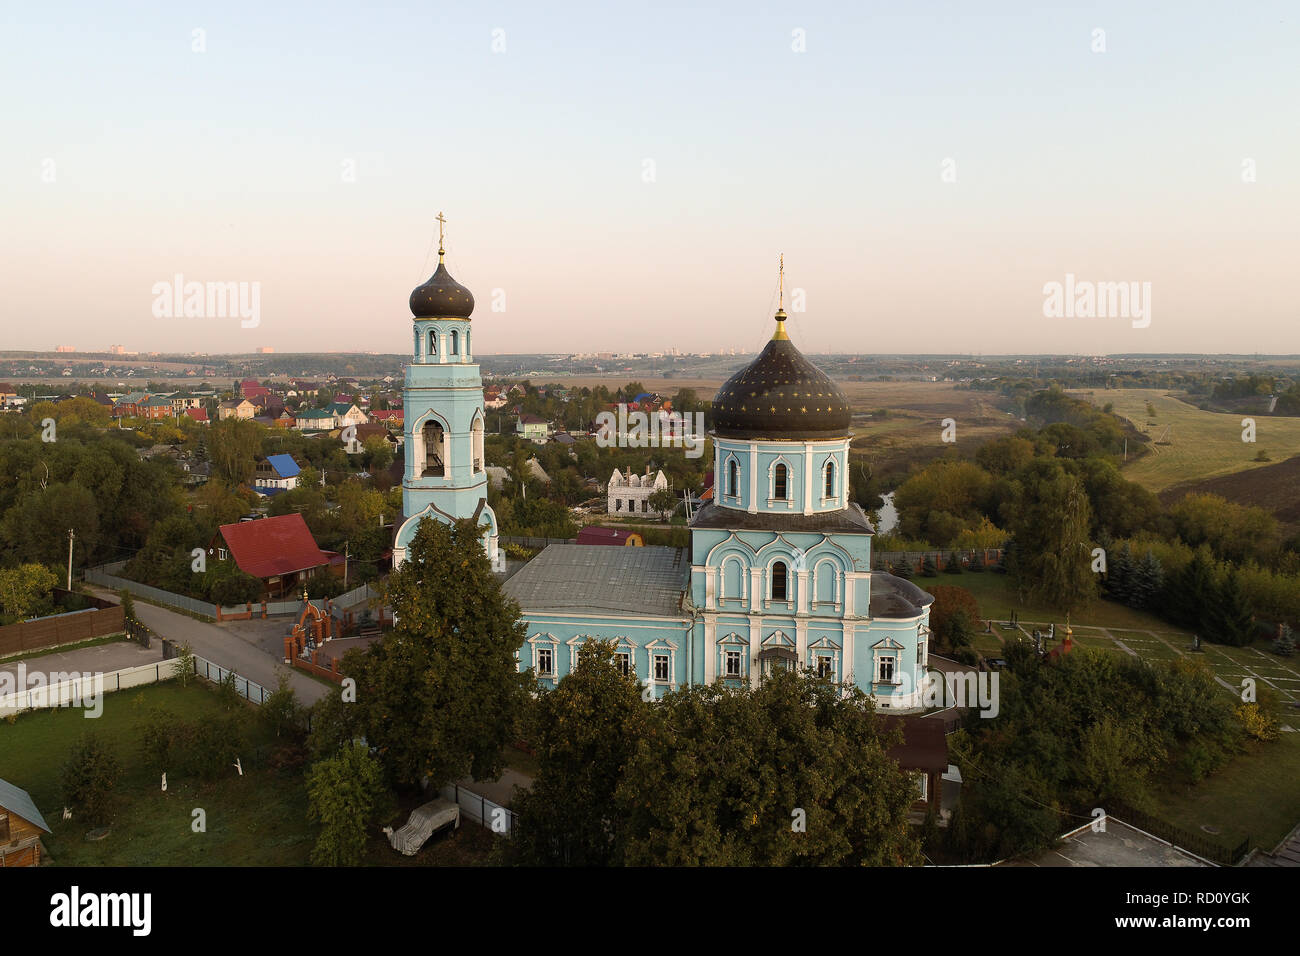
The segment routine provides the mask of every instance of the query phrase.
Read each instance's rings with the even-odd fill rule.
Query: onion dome
[[[439,264],[431,278],[411,292],[409,303],[414,318],[438,318],[469,319],[474,308],[474,299],[469,290],[452,279],[445,266],[444,234],[443,227],[446,221],[441,212],[438,216],[439,228]]]
[[[782,308],[775,315],[777,326],[772,338],[756,359],[725,382],[714,399],[712,407],[715,433],[721,437],[748,439],[788,440],[813,440],[847,437],[851,422],[851,409],[846,395],[829,377],[802,355],[789,339],[784,326],[787,316]]]
[[[474,299],[472,293],[453,279],[446,270],[441,248],[438,268],[430,279],[412,291],[409,302],[414,318],[446,318],[469,319],[474,307]]]

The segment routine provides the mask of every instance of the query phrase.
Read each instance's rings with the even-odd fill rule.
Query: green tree
[[[654,724],[636,742],[636,749],[615,795],[625,832],[620,841],[622,862],[628,865],[909,865],[919,862],[919,844],[906,819],[916,794],[915,784],[887,754],[902,734],[881,732],[868,699],[856,687],[837,685],[805,673],[779,671],[765,678],[758,687],[732,690],[719,685],[690,687],[665,696],[653,710]]]
[[[321,824],[321,831],[311,855],[311,862],[318,866],[354,866],[360,864],[364,855],[367,832],[386,794],[381,764],[371,755],[365,743],[357,741],[342,748],[336,755],[313,764],[307,772],[308,819]]]
[[[482,547],[479,529],[466,519],[449,526],[425,518],[408,547],[407,560],[388,578],[387,597],[396,617],[395,630],[364,653],[348,652],[342,666],[343,674],[357,678],[357,704],[366,736],[396,783],[416,783],[426,778],[433,788],[468,775],[478,779],[495,779],[503,769],[501,750],[512,738],[527,695],[528,679],[517,671],[516,654],[526,634],[517,604],[504,596]]]
[[[246,484],[253,475],[257,459],[261,453],[264,429],[253,421],[230,418],[212,424],[209,428],[208,447],[212,464],[218,477],[233,485]]]
[[[651,705],[642,700],[640,687],[634,676],[624,675],[614,662],[614,643],[589,639],[580,646],[576,667],[538,701],[534,741],[540,769],[531,788],[519,796],[512,807],[517,816],[511,839],[521,862],[531,865],[607,866],[615,863],[618,813],[613,797],[638,740],[649,732]]]
[[[64,803],[73,811],[74,816],[94,825],[108,824],[112,809],[113,792],[121,773],[121,766],[111,747],[95,732],[86,732],[79,739],[61,770],[60,778]]]
[[[660,513],[662,519],[667,519],[678,502],[677,496],[670,490],[665,488],[653,491],[647,500],[647,505],[653,511]]]
[[[1230,568],[1208,609],[1208,636],[1213,641],[1234,646],[1244,646],[1254,640],[1254,611],[1241,587],[1236,568]]]
[[[50,593],[59,583],[58,577],[43,564],[27,563],[14,568],[0,570],[0,606],[8,616],[16,620],[22,620],[50,606]]]
[[[1087,604],[1095,594],[1097,585],[1091,566],[1091,547],[1089,537],[1091,518],[1089,502],[1079,478],[1067,473],[1055,462],[1042,462],[1028,468],[1021,481],[1021,488],[1014,506],[1007,510],[1017,547],[1018,585],[1022,591],[1069,612]]]

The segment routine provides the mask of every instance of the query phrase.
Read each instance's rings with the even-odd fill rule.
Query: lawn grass
[[[916,583],[924,589],[927,582],[964,587],[973,595],[979,604],[982,618],[1004,621],[1009,619],[1013,611],[1018,614],[1018,619],[1026,623],[1056,623],[1058,635],[1065,625],[1065,614],[1057,608],[1031,600],[1021,602],[1007,575],[994,572],[974,573],[965,572],[959,575],[946,575],[933,579],[917,579]],[[1154,616],[1099,597],[1087,607],[1072,615],[1072,622],[1111,628],[1134,630],[1153,630],[1168,635],[1185,633]]]
[[[1194,786],[1168,788],[1160,796],[1160,806],[1155,815],[1194,833],[1204,833],[1201,826],[1210,825],[1222,831],[1216,838],[1225,844],[1235,845],[1249,836],[1255,846],[1270,850],[1295,827],[1300,816],[1300,733],[1282,733],[1277,741],[1251,743],[1247,753],[1236,758],[1227,766]]]
[[[251,769],[257,752],[267,752],[276,743],[271,733],[250,719],[244,776],[231,769],[230,776],[209,784],[175,771],[168,772],[168,791],[161,791],[161,778],[148,766],[140,750],[140,721],[150,709],[161,706],[187,722],[209,719],[225,712],[217,694],[201,681],[185,689],[171,681],[105,696],[102,716],[90,721],[81,709],[61,708],[29,712],[0,727],[6,780],[27,789],[53,831],[44,842],[55,865],[287,865],[304,863],[315,836],[305,820],[306,796],[301,774],[282,775],[271,769]],[[59,774],[62,763],[82,733],[93,731],[109,742],[123,769],[116,790],[117,804],[108,837],[98,841],[86,842],[87,824],[75,818],[63,821]],[[206,811],[206,833],[195,833],[191,827],[195,808]]]
[[[202,680],[184,689],[172,681],[106,695],[101,717],[89,721],[80,709],[63,708],[28,712],[0,724],[0,765],[6,780],[28,791],[53,831],[43,839],[52,866],[307,866],[318,830],[308,820],[304,765],[278,770],[267,765],[267,757],[285,743],[254,719],[248,721],[247,751],[241,755],[242,777],[232,767],[228,775],[210,783],[169,770],[166,791],[140,751],[140,721],[152,708],[163,707],[185,722],[209,719],[226,713],[216,691]],[[116,790],[116,805],[107,837],[87,842],[88,824],[75,818],[63,821],[59,774],[63,762],[81,734],[91,729],[109,741],[123,769]],[[395,853],[377,827],[367,842],[366,865],[481,865],[494,859],[497,837],[467,819],[456,834],[437,837],[412,858]],[[421,797],[410,796],[396,806],[390,825],[400,827]],[[203,810],[205,830],[194,832],[195,809]]]

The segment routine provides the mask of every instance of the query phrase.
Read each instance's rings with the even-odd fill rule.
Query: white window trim
[[[842,586],[841,582],[842,572],[840,566],[833,558],[824,556],[814,562],[809,583],[811,593],[809,607],[830,607],[835,610],[839,610],[842,604]],[[832,569],[832,601],[821,601],[817,600],[818,591],[817,587],[818,575],[818,569],[824,564],[829,564]]]
[[[726,460],[724,460],[722,496],[730,500],[738,502],[742,499],[741,491],[743,472],[738,457],[733,453],[728,453]],[[736,467],[736,480],[734,486],[735,491],[727,491],[730,486],[730,469],[733,462]]]
[[[821,503],[824,505],[838,500],[840,496],[838,493],[839,470],[837,466],[835,458],[831,455],[823,464],[820,475],[821,493]],[[825,494],[826,486],[826,475],[828,468],[833,468],[835,473],[832,479],[834,493],[830,495]]]
[[[676,684],[674,675],[677,673],[676,658],[678,647],[675,643],[665,640],[656,640],[645,646],[645,650],[647,654],[647,662],[646,683],[652,686],[661,686],[675,690]],[[667,680],[655,678],[654,661],[656,655],[668,656],[668,676]]]
[[[719,674],[725,680],[744,680],[749,676],[750,665],[748,649],[749,645],[748,639],[732,631],[717,641],[717,647]],[[736,675],[729,675],[726,671],[726,656],[728,652],[735,652],[740,654],[740,673]]]
[[[743,605],[748,599],[749,574],[745,563],[739,555],[730,554],[723,557],[718,566],[719,570],[718,585],[718,599],[720,604],[730,601]],[[726,591],[726,569],[729,562],[736,562],[740,567],[740,591],[738,595],[732,596]]]
[[[528,639],[528,643],[532,645],[531,660],[531,668],[535,677],[539,679],[558,680],[558,649],[559,641],[552,635],[548,633],[538,633]],[[549,649],[551,653],[552,668],[550,674],[542,674],[539,667],[540,657],[539,651],[543,649]]]
[[[784,455],[780,455],[768,465],[768,491],[767,502],[769,507],[784,505],[787,510],[791,510],[795,507],[794,482],[795,471],[790,462],[786,460]],[[778,464],[786,466],[786,498],[778,498],[775,494],[775,486],[776,468]]]

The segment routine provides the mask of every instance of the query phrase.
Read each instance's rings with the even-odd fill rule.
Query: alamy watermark
[[[703,453],[706,438],[704,430],[704,416],[702,412],[686,413],[660,411],[653,414],[637,410],[629,412],[626,404],[619,404],[616,411],[602,411],[595,417],[598,428],[595,438],[600,447],[654,448],[669,447],[683,447],[687,458],[699,458]]]
[[[1047,282],[1042,289],[1044,297],[1043,315],[1050,318],[1131,318],[1133,328],[1147,328],[1151,322],[1151,282],[1123,281],[1094,282],[1089,280],[1076,280],[1074,273],[1067,273],[1064,282]]]
[[[183,274],[177,273],[171,282],[161,281],[154,283],[150,290],[153,297],[152,314],[157,318],[239,318],[242,328],[256,328],[260,323],[260,282],[237,281],[219,282],[185,281]]]
[[[98,718],[103,712],[104,681],[102,673],[52,672],[35,671],[29,674],[25,663],[20,662],[14,672],[0,670],[0,707],[16,707],[21,710],[60,707],[83,707],[87,718]]]

